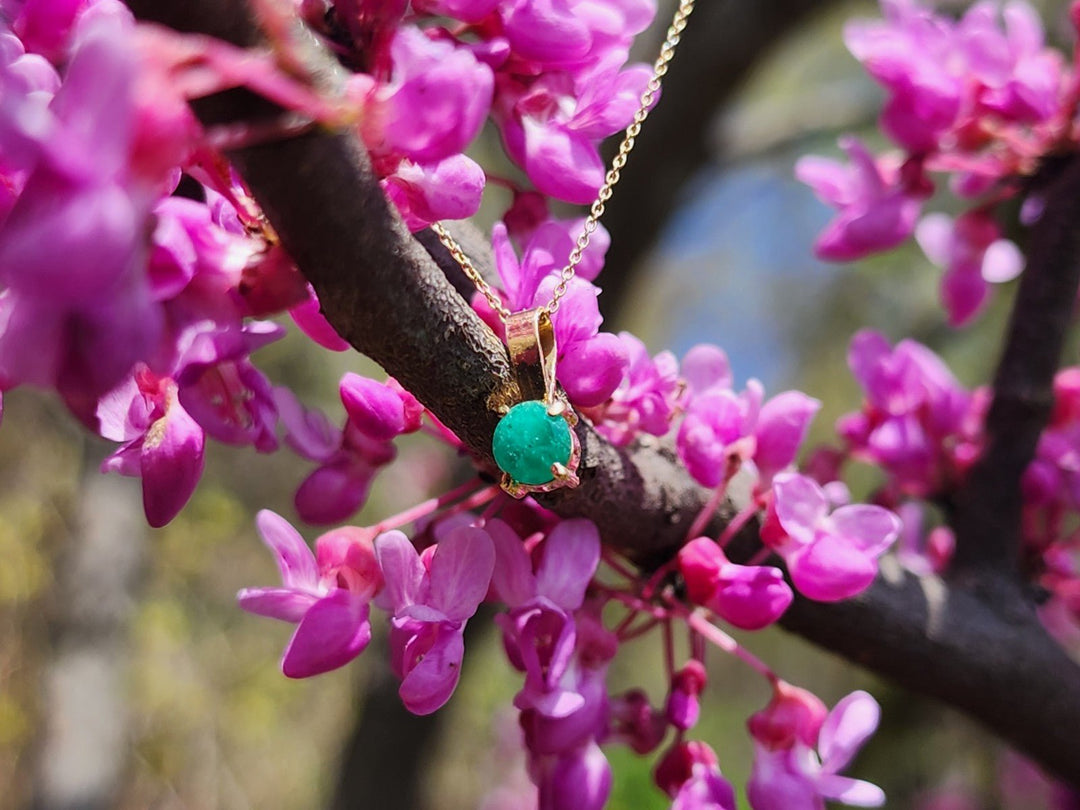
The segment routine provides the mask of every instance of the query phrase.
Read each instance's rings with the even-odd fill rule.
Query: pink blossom
[[[673,673],[666,706],[666,715],[668,722],[681,731],[686,731],[696,725],[700,712],[699,697],[707,683],[707,672],[701,660],[691,659],[679,670]]]
[[[585,701],[582,695],[563,686],[563,680],[571,664],[577,638],[574,613],[583,603],[586,588],[597,568],[600,557],[599,533],[591,522],[583,520],[565,520],[556,525],[544,542],[541,557],[534,574],[532,563],[519,538],[506,524],[494,519],[487,524],[495,549],[496,559],[492,585],[497,596],[509,606],[510,613],[497,617],[511,663],[526,674],[525,684],[514,700],[519,709],[532,708],[547,716],[562,717],[581,708]]]
[[[537,189],[548,196],[574,203],[589,204],[604,180],[605,167],[597,146],[603,138],[629,125],[650,74],[649,69],[642,65],[620,68],[626,54],[616,53],[587,73],[543,73],[537,78],[501,74],[497,76],[493,117],[501,132],[505,149],[511,158],[524,169]],[[565,37],[571,32],[563,31],[553,51],[572,60],[573,44]],[[517,7],[525,14],[538,9],[537,4],[521,2]],[[580,31],[581,20],[570,19],[574,28]],[[533,50],[533,56],[543,55]]]
[[[686,584],[688,597],[691,602],[707,607],[726,621],[742,629],[757,630],[775,622],[791,603],[793,595],[781,572],[773,566],[744,566],[730,562],[720,547],[711,538],[699,537],[682,547],[677,555],[679,570]]]
[[[780,680],[774,684],[773,696],[768,706],[749,718],[747,725],[753,739],[768,750],[788,749],[799,743],[812,747],[816,746],[821,727],[829,713],[823,702],[809,691]]]
[[[849,156],[850,164],[845,166],[834,160],[813,156],[802,157],[795,166],[796,177],[811,187],[820,199],[839,211],[815,243],[815,253],[819,258],[836,261],[850,261],[897,246],[913,233],[925,192],[920,186],[913,186],[899,167],[884,161],[876,161],[863,144],[852,136],[841,138],[840,146]]]
[[[743,393],[737,394],[732,390],[715,386],[700,392],[693,391],[678,432],[677,445],[679,456],[695,480],[707,487],[716,487],[744,460],[752,457],[755,447],[753,434],[762,396],[760,384],[752,380]]]
[[[869,694],[857,690],[840,701],[814,731],[814,743],[807,742],[803,732],[779,738],[772,734],[764,738],[755,737],[754,765],[747,787],[747,794],[753,810],[824,810],[826,799],[861,807],[876,807],[884,804],[885,797],[881,789],[871,783],[839,775],[877,727],[881,709]]]
[[[487,592],[495,563],[495,553],[488,533],[477,527],[457,527],[421,558],[405,535],[397,531],[384,533],[375,541],[375,552],[386,583],[383,601],[392,612],[390,644],[393,670],[402,679],[399,694],[406,708],[412,713],[422,715],[434,712],[448,701],[458,683],[464,651],[463,632],[466,621],[473,615]]]
[[[302,456],[321,464],[298,488],[295,498],[297,511],[306,522],[318,524],[334,523],[345,519],[362,506],[377,471],[395,459],[397,452],[391,440],[402,433],[417,431],[420,426],[423,409],[413,397],[395,384],[383,384],[349,373],[341,381],[341,396],[348,413],[344,429],[334,430],[321,413],[304,409],[289,391],[280,388],[274,393],[286,431],[286,442]]]
[[[830,514],[825,492],[811,479],[794,473],[782,473],[773,480],[775,518],[782,530],[778,536],[763,535],[775,551],[784,558],[794,584],[805,596],[820,601],[837,601],[857,595],[870,585],[877,573],[877,560],[898,537],[901,525],[896,515],[879,506],[858,504],[840,507]]]
[[[798,451],[806,437],[810,422],[821,406],[821,402],[798,391],[785,391],[769,399],[761,408],[755,429],[755,449],[753,458],[762,482],[767,484],[775,474],[785,469],[795,462]]]
[[[669,721],[664,712],[659,711],[653,707],[647,694],[641,688],[635,688],[617,696],[611,696],[608,701],[610,734],[605,738],[606,742],[618,741],[627,745],[637,754],[648,754],[657,748],[664,739]],[[677,708],[668,710],[668,714],[674,714],[685,721],[692,716],[696,721],[696,695],[692,695],[693,687],[692,679],[688,677],[680,683],[680,697],[675,699]],[[673,695],[676,686],[672,684]]]
[[[489,111],[492,96],[493,80],[491,69],[475,59],[468,49],[457,47],[448,41],[427,36],[417,27],[404,26],[398,29],[390,45],[390,55],[393,65],[389,81],[374,84],[366,101],[362,126],[365,143],[377,155],[396,154],[421,164],[435,163],[462,152],[477,134]]]
[[[102,462],[102,472],[116,472],[126,476],[141,477],[144,509],[150,526],[161,527],[171,521],[190,498],[203,472],[205,436],[202,429],[183,408],[178,399],[178,387],[173,379],[156,375],[141,364],[128,378],[101,399],[95,411],[100,434],[105,438],[125,444]]]
[[[409,229],[413,232],[423,229],[433,222],[444,219],[463,219],[472,216],[479,208],[486,179],[483,169],[466,155],[455,155],[425,165],[402,158],[381,182],[387,197],[395,206]]]
[[[853,336],[849,350],[848,361],[854,375],[866,391],[867,401],[861,413],[845,415],[837,424],[837,430],[846,439],[855,456],[883,466],[892,478],[892,486],[901,493],[925,495],[962,476],[977,456],[982,401],[962,388],[942,361],[926,347],[911,340],[900,341],[893,349],[883,335],[864,329]]]
[[[281,660],[282,673],[291,678],[309,677],[343,666],[362,652],[370,641],[369,602],[382,586],[382,576],[377,565],[370,533],[356,527],[342,527],[317,538],[315,555],[291,525],[273,512],[262,510],[257,517],[257,525],[264,542],[275,556],[282,578],[282,587],[243,588],[237,596],[240,606],[249,612],[298,624]]]
[[[716,754],[706,743],[698,741],[677,742],[657,764],[654,776],[657,785],[673,799],[672,810],[736,810],[737,806],[733,788],[720,771]]]
[[[680,392],[679,365],[674,355],[666,351],[651,357],[644,343],[627,331],[617,335],[629,359],[627,371],[608,401],[591,416],[599,432],[615,444],[626,445],[640,432],[658,436],[665,435],[671,428]]]
[[[982,209],[976,209],[962,215],[954,220],[945,214],[931,214],[920,220],[915,233],[917,241],[931,262],[946,269],[940,292],[951,326],[963,326],[976,316],[986,302],[990,284],[1010,281],[1020,274],[1024,265],[1023,256],[1013,242],[1002,237],[997,224],[988,212]]]

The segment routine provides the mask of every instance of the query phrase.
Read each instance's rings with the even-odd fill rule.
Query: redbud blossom
[[[316,541],[317,554],[313,555],[299,534],[284,519],[264,509],[257,517],[257,525],[265,543],[275,556],[282,578],[282,587],[246,588],[237,595],[240,606],[249,612],[299,624],[280,662],[285,676],[296,678],[308,677],[343,666],[361,653],[370,641],[369,602],[382,585],[382,577],[376,563],[371,534],[349,526],[325,534]]]

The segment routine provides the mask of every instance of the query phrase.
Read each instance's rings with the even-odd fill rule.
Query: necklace
[[[551,316],[557,311],[609,201],[656,97],[696,0],[680,0],[637,109],[592,205],[547,305],[516,312],[510,311],[441,222],[434,222],[431,227],[449,253],[504,323],[508,351],[520,392],[518,404],[499,406],[500,420],[493,435],[492,450],[496,462],[503,473],[501,488],[518,499],[530,493],[578,486],[577,468],[580,461],[580,443],[573,429],[579,421],[564,393],[557,388],[556,377],[557,346]]]

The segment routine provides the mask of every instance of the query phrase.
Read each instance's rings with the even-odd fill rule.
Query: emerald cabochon
[[[548,414],[545,404],[537,399],[516,404],[503,416],[496,427],[493,438],[493,454],[498,466],[517,483],[534,486],[550,483],[554,478],[551,468],[553,463],[568,465],[573,451],[571,429],[565,418]]]

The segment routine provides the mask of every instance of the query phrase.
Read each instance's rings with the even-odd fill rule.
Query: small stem
[[[674,643],[672,629],[670,620],[663,622],[663,632],[666,671],[670,677],[675,673],[674,659]]]
[[[491,487],[484,487],[479,490],[474,490],[479,480],[474,478],[450,491],[439,496],[425,501],[404,511],[388,517],[378,522],[372,529],[378,534],[392,529],[396,529],[414,522],[471,493],[475,496],[477,493],[484,492]]]
[[[649,632],[662,622],[655,618],[648,618],[638,627],[624,631],[619,637],[621,642],[625,642],[633,640]]]
[[[449,508],[444,511],[443,516],[448,517],[461,512],[470,510],[485,504],[499,495],[502,491],[498,485],[492,484],[478,491],[468,498]]]
[[[603,551],[603,561],[613,570],[631,581],[638,581],[639,575],[621,561],[616,553],[606,547]]]
[[[722,548],[726,547],[727,543],[757,514],[761,507],[756,499],[741,510],[732,518],[718,538],[718,545]]]
[[[772,555],[772,549],[766,546],[758,550],[745,564],[748,566],[757,566],[762,564]]]
[[[687,533],[686,543],[700,536],[723,499],[731,476],[725,475],[721,483],[717,486],[707,503],[697,514]]]
[[[689,626],[702,637],[724,651],[738,658],[767,679],[770,683],[775,684],[778,680],[778,676],[762,661],[740,645],[734,639],[708,620],[704,613],[698,610],[686,612],[683,617]]]

